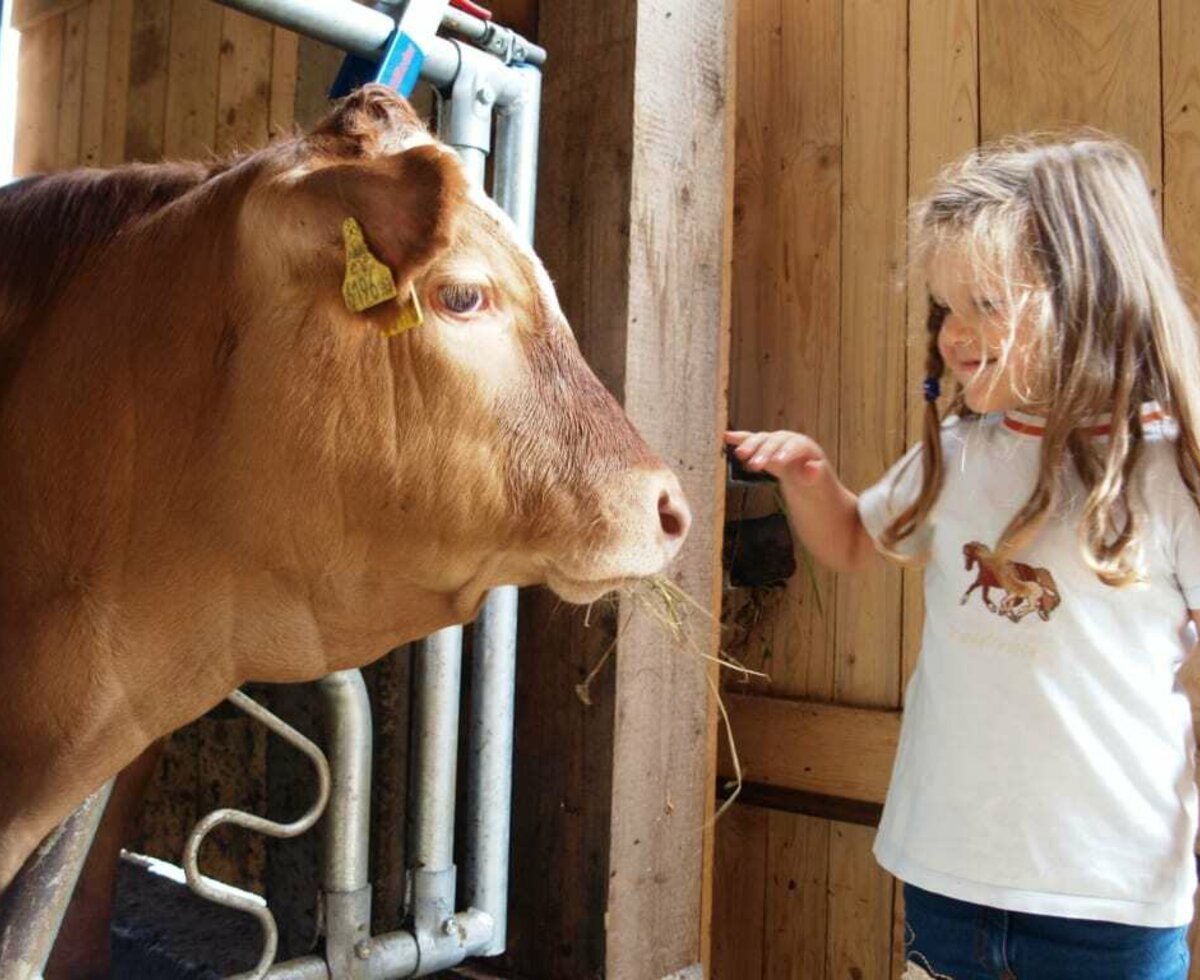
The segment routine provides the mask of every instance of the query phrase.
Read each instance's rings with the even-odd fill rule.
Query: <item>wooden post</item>
[[[725,423],[732,147],[732,5],[725,0],[682,3],[657,0],[605,4],[560,0],[539,11],[539,41],[548,48],[537,241],[585,354],[651,444],[679,472],[695,516],[689,543],[671,574],[701,607],[687,612],[686,636],[674,641],[656,619],[626,600],[614,617],[585,630],[580,618],[535,595],[525,605],[519,685],[512,962],[516,975],[652,980],[672,975],[699,976],[707,945],[716,718],[707,656],[717,653],[724,474],[718,439]],[[591,686],[591,707],[580,704],[572,690],[604,651],[615,638],[615,668]]]

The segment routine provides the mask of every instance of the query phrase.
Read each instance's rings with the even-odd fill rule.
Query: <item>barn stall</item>
[[[657,449],[681,470],[698,518],[678,579],[714,618],[695,617],[696,642],[671,644],[657,623],[629,608],[574,612],[540,591],[522,595],[517,676],[508,951],[477,969],[512,977],[883,978],[899,974],[902,912],[898,890],[869,854],[900,723],[901,689],[915,662],[921,613],[917,578],[891,570],[853,581],[785,561],[784,584],[743,581],[719,598],[718,542],[778,510],[770,491],[736,483],[723,501],[725,474],[714,448],[726,413],[739,427],[802,427],[830,449],[850,486],[867,485],[917,436],[923,300],[904,291],[905,207],[939,166],[982,140],[1070,122],[1098,126],[1130,140],[1148,162],[1174,258],[1186,279],[1196,282],[1200,155],[1195,123],[1200,17],[1183,1],[742,1],[736,4],[493,4],[496,17],[546,49],[536,240],[588,359]],[[11,13],[22,35],[16,171],[230,152],[319,117],[341,56],[335,49],[201,0],[24,0]],[[278,815],[311,798],[307,772],[256,725],[220,709],[174,737],[141,820],[136,850],[177,861],[189,829],[209,810],[229,803]],[[377,718],[372,860],[376,932],[397,928],[404,889],[404,821],[411,651],[397,651],[366,672]],[[266,893],[293,954],[311,944],[316,868],[314,840],[276,846],[252,835],[229,834],[203,861],[210,874]],[[746,785],[713,829],[705,822],[734,775],[727,751],[713,779],[716,719],[694,648],[716,652],[719,617],[725,650],[771,679],[725,679],[724,691]],[[311,689],[259,693],[300,727],[319,734],[319,709]],[[732,351],[726,368],[724,331],[731,322]],[[731,186],[726,148],[737,160]]]

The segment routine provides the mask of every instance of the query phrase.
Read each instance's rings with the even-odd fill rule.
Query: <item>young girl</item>
[[[779,478],[798,537],[816,558],[837,571],[863,568],[876,554],[924,564],[926,615],[920,661],[906,692],[903,731],[874,854],[905,885],[907,977],[1183,980],[1188,972],[1186,930],[1193,908],[1197,819],[1191,714],[1176,674],[1190,647],[1191,620],[1200,620],[1200,347],[1194,322],[1176,284],[1146,180],[1132,151],[1106,139],[1011,143],[978,151],[943,173],[915,216],[916,256],[929,290],[925,437],[875,485],[857,496],[840,483],[820,445],[796,432],[726,434],[747,466]],[[953,383],[948,418],[939,419],[937,400],[947,374]]]

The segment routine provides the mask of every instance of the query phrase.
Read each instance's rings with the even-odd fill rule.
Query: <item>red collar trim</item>
[[[1023,434],[1038,437],[1042,436],[1045,430],[1044,425],[1026,421],[1028,417],[1018,418],[1006,413],[1003,420],[1006,427],[1013,431]],[[1164,421],[1168,417],[1158,406],[1149,406],[1144,408],[1141,417],[1143,425]],[[1082,429],[1083,433],[1090,437],[1102,437],[1111,433],[1111,425],[1108,421]]]

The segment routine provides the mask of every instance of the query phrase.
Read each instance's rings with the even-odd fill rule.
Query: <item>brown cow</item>
[[[91,792],[160,737],[199,716],[245,681],[299,681],[369,662],[396,645],[474,615],[488,587],[547,582],[562,598],[580,603],[664,568],[684,540],[690,518],[678,484],[585,365],[542,267],[497,208],[469,188],[456,157],[425,134],[406,102],[380,87],[351,97],[312,133],[218,166],[159,165],[35,178],[0,194],[0,729],[0,893],[41,838]],[[355,313],[343,298],[345,218],[358,220],[370,251],[390,268],[401,298]],[[412,284],[425,312],[422,326],[388,337]]]

